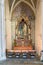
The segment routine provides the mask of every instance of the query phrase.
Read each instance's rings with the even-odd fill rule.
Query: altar
[[[18,20],[15,25],[15,40],[14,38],[12,48],[14,52],[28,52],[33,50],[32,40],[31,35],[31,23],[28,18],[23,12],[20,17],[19,16]]]
[[[19,47],[14,47],[14,52],[28,52],[33,50],[34,49],[30,46],[26,46],[28,47],[25,46],[23,47],[21,46],[22,47],[17,46]]]

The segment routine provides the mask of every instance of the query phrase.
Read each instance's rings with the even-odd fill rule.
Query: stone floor
[[[1,60],[0,65],[43,65],[43,62],[40,61],[35,59],[7,59],[6,61],[2,61]]]

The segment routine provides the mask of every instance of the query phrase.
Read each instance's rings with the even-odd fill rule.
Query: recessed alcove
[[[35,46],[35,41],[34,41],[35,40],[34,38],[35,38],[35,27],[34,26],[35,26],[35,19],[34,18],[36,18],[34,17],[34,13],[32,11],[30,11],[31,9],[30,7],[28,7],[28,5],[22,2],[18,4],[18,6],[16,6],[16,8],[13,10],[13,13],[12,13],[12,22],[11,22],[11,29],[12,31],[11,32],[13,33],[11,34],[12,36],[11,37],[12,37],[12,44],[14,43],[14,41],[16,40],[16,44],[15,45],[17,44],[17,46],[19,46],[20,47],[21,46],[22,47],[22,46],[27,46],[28,47],[30,45],[32,47],[32,49],[34,49],[35,50],[35,47],[34,46]],[[33,17],[32,19],[30,18]],[[15,46],[12,45],[13,47]],[[24,8],[24,6],[26,7]],[[18,11],[18,10],[20,10]],[[26,9],[26,10],[25,9]],[[30,13],[31,12],[31,13]],[[33,16],[32,16],[33,15]],[[31,16],[31,17],[30,16]]]
[[[10,23],[8,19],[8,22],[6,22],[7,23],[7,26],[6,27],[7,27],[7,45],[6,45],[6,49],[9,49],[10,51],[14,51],[14,52],[29,52],[31,50],[33,52],[33,51],[36,51],[37,54],[40,55],[41,47],[40,46],[42,45],[40,44],[41,43],[41,39],[39,38],[40,37],[40,33],[42,32],[40,31],[40,26],[42,25],[39,23],[40,22],[39,19],[41,18],[39,17],[39,19],[36,20],[36,18],[35,18],[35,14],[32,8],[31,8],[31,6],[28,5],[26,2],[23,1],[24,2],[20,1],[19,3],[17,3],[17,5],[15,5],[11,14],[11,19],[10,19]],[[39,24],[39,27],[38,27],[38,24]],[[39,42],[39,39],[40,39],[40,42]],[[36,29],[39,28],[38,30]],[[8,28],[10,29],[8,30]],[[40,48],[38,48],[39,46]],[[39,16],[39,15],[37,14]],[[10,31],[8,32],[8,31]],[[37,45],[39,45],[37,46]],[[37,17],[38,18],[38,17]],[[40,31],[40,32],[39,31]]]

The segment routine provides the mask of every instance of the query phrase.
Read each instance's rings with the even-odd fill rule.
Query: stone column
[[[41,14],[42,18],[42,51],[43,49],[43,0],[42,1],[42,14],[41,12],[42,16]]]
[[[42,28],[42,47],[41,56],[41,60],[43,60],[43,0],[41,0],[41,16]]]
[[[6,25],[6,49],[12,49],[12,45],[11,36],[11,21],[9,8],[9,6],[8,2],[9,4],[8,0],[5,0],[5,13]]]
[[[1,57],[1,51],[2,45],[1,44],[2,40],[1,42],[2,38],[1,35],[3,34],[1,33],[2,31],[1,27],[2,29],[1,21],[2,23],[2,15],[1,4],[1,0],[0,1],[0,59]]]
[[[3,59],[7,58],[6,57],[5,54],[6,48],[6,44],[5,33],[5,13],[4,4],[4,0],[2,0],[2,52],[3,50],[2,55]]]
[[[5,41],[5,25],[4,12],[4,0],[1,0],[0,5],[0,60],[5,60],[6,59],[5,50],[6,49],[5,46],[6,48]]]

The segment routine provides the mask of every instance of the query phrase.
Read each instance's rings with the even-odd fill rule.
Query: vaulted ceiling
[[[25,11],[26,8],[27,8],[28,12],[27,14],[29,14],[29,16],[35,18],[35,12],[36,10],[35,9],[36,9],[36,3],[37,3],[37,0],[8,0],[9,3],[9,10],[12,13],[14,11],[14,8],[16,4],[16,7],[19,6],[19,5],[21,2],[24,2],[25,1],[25,3],[24,4],[23,3],[20,6],[23,6],[21,7],[23,11],[24,10]],[[24,4],[30,5],[28,7],[26,6],[24,7]],[[21,1],[21,2],[20,2]],[[19,2],[20,2],[20,3]],[[19,3],[19,4],[18,3]],[[24,8],[25,8],[25,9]]]
[[[36,7],[37,0],[24,0],[28,2],[33,6]],[[9,8],[10,10],[12,5],[14,1],[14,0],[8,0],[9,2]],[[21,1],[19,0],[15,0],[14,6],[18,1]]]

